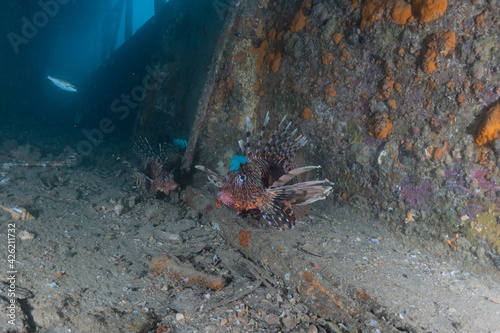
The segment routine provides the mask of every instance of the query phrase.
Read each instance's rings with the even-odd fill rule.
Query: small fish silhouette
[[[141,170],[136,168],[128,162],[120,158],[117,159],[134,170],[138,186],[143,194],[149,193],[150,194],[154,194],[158,191],[162,192],[168,195],[171,191],[180,190],[180,186],[174,179],[173,171],[167,171],[165,165],[170,154],[170,157],[177,152],[160,145],[160,153],[159,155],[154,152],[147,138],[143,137],[138,137],[133,145],[133,150],[141,160],[142,164]]]
[[[77,92],[77,90],[75,86],[69,82],[65,80],[56,78],[50,76],[46,77],[53,82],[56,86],[63,90],[73,92]]]

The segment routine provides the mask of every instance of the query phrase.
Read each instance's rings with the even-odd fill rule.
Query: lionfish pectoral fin
[[[265,196],[266,200],[263,200],[258,203],[258,208],[263,217],[271,226],[280,230],[283,230],[285,226],[289,228],[293,228],[295,224],[295,216],[291,204],[281,201],[275,200],[274,196],[274,192],[267,189],[266,192],[267,192]]]
[[[327,178],[324,180],[303,182],[290,185],[286,185],[274,188],[269,188],[268,190],[274,192],[274,200],[296,205],[306,205],[316,201],[325,199],[330,193],[332,190],[333,183],[329,182]]]
[[[283,230],[285,226],[291,228],[295,225],[296,215],[293,206],[298,206],[307,205],[316,201],[325,199],[332,190],[333,183],[329,182],[327,178],[322,180],[297,183],[292,185],[285,185],[276,187],[272,186],[266,189],[265,200],[262,201],[259,206],[263,216],[270,225],[278,229]],[[296,175],[317,167],[305,167],[297,169]],[[283,181],[287,182],[293,178],[284,178]]]
[[[283,230],[285,226],[289,228],[293,228],[295,224],[295,216],[293,211],[291,208],[276,202],[274,202],[266,209],[262,209],[262,216],[271,226],[276,228],[280,230]]]
[[[320,168],[320,166],[305,166],[298,168],[294,169],[283,175],[276,181],[274,182],[270,188],[277,188],[283,186],[290,181],[299,175],[308,171]]]
[[[222,187],[224,183],[224,179],[217,174],[211,170],[203,166],[199,165],[195,165],[195,168],[203,171],[208,173],[208,178],[211,183],[218,187]]]

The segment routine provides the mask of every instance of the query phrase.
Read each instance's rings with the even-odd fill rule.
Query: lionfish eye
[[[240,174],[240,180],[242,180],[242,181],[246,179],[246,175],[242,174],[241,176]]]

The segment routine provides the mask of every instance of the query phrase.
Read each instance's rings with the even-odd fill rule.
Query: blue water
[[[125,42],[126,0],[121,7],[116,5],[122,0],[59,0],[25,1],[7,0],[0,3],[0,57],[2,64],[0,87],[0,144],[14,139],[20,145],[29,144],[40,147],[43,156],[49,153],[50,147],[58,150],[67,146],[86,157],[96,156],[105,143],[129,146],[135,135],[148,137],[153,145],[168,142],[180,151],[185,150],[207,73],[223,23],[219,8],[210,0],[132,1],[132,36]],[[76,87],[77,92],[62,90],[46,78],[50,76],[67,81]],[[9,156],[9,151],[0,152],[0,156]]]

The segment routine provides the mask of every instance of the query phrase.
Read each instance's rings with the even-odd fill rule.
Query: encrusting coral
[[[496,103],[488,109],[485,116],[483,121],[479,127],[476,138],[476,143],[479,145],[483,145],[488,143],[500,137],[500,103]]]

